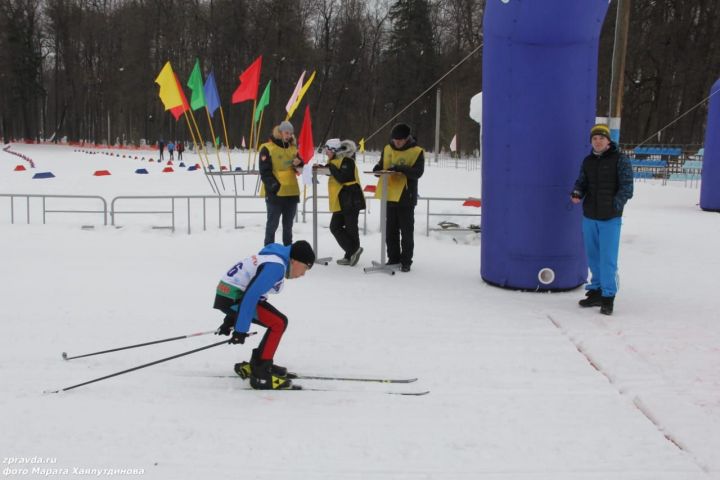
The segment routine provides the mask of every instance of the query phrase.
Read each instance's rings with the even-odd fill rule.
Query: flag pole
[[[257,99],[254,99],[252,112],[251,119],[251,127],[249,139],[249,149],[248,154],[247,169],[250,170],[251,160],[253,150],[254,128],[255,124],[254,120],[256,109],[257,103]]]
[[[228,162],[228,167],[230,172],[232,172],[232,165],[230,155],[230,149],[227,130],[222,105],[218,108],[220,109],[221,119],[225,137],[225,142],[227,150]],[[237,188],[236,179],[233,174],[234,190],[237,197]],[[222,176],[221,179],[222,181]]]
[[[197,151],[199,156],[202,164],[202,156],[200,151],[200,147],[193,132],[193,128],[191,124],[187,114],[187,110],[183,111],[186,121],[186,122],[190,131],[192,140],[195,147],[196,153]],[[217,193],[212,181],[207,175],[205,175],[213,191],[213,193]],[[191,113],[192,115],[192,110]]]
[[[220,176],[222,188],[225,190],[224,181],[222,177],[222,167],[219,153],[219,149],[218,142],[216,142],[216,137],[213,126],[211,116],[210,118],[209,109],[205,105],[205,109],[207,116],[208,123],[211,131],[212,138],[212,142],[216,149],[216,154],[218,162],[218,172]]]
[[[205,161],[200,153],[200,158],[206,177],[208,176],[207,172],[209,163],[209,158],[207,154],[207,151],[204,145],[204,141],[200,132],[197,122],[191,108],[190,112],[190,116],[193,122],[194,127],[198,136],[200,144],[199,153],[205,152]],[[218,185],[213,177],[212,181],[215,186],[216,192],[220,196],[220,191]]]
[[[264,114],[264,109],[263,109],[260,116],[256,133],[255,143],[256,149],[255,153],[253,155],[253,159],[252,164],[254,170],[255,167],[255,163],[256,157],[259,152],[259,140]]]

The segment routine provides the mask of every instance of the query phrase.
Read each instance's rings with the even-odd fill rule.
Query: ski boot
[[[253,389],[262,390],[286,390],[293,389],[292,382],[290,379],[272,374],[272,361],[268,360],[264,360],[252,365],[251,367],[250,384]]]

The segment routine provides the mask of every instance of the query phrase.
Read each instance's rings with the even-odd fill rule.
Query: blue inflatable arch
[[[707,123],[706,127],[703,164],[701,183],[700,206],[703,210],[720,212],[720,79],[711,88],[711,96],[709,106]]]
[[[587,265],[581,235],[581,207],[571,205],[569,197],[583,157],[590,151],[589,134],[596,115],[597,68],[599,34],[608,6],[608,0],[487,0],[484,22],[482,143],[483,147],[482,180],[483,213],[482,217],[481,276],[486,282],[506,288],[534,290],[563,290],[577,287],[587,280]]]

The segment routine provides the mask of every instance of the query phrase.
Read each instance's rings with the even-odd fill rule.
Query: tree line
[[[380,148],[386,141],[391,125],[377,130],[483,42],[482,23],[486,0],[5,0],[0,3],[0,135],[4,140],[66,138],[72,141],[139,143],[140,139],[190,139],[184,119],[177,123],[159,102],[154,78],[169,59],[184,85],[197,57],[205,74],[214,71],[222,101],[231,145],[239,145],[243,136],[249,138],[252,101],[231,105],[229,99],[238,84],[238,76],[258,55],[264,55],[260,90],[272,79],[271,101],[264,114],[263,138],[272,126],[285,118],[285,106],[303,69],[318,74],[304,101],[311,106],[316,143],[328,137],[367,138],[368,148]],[[622,142],[640,143],[705,98],[720,72],[720,11],[713,0],[656,0],[633,2],[625,74]],[[469,154],[479,148],[478,125],[468,117],[470,98],[482,89],[482,48],[438,84],[442,97],[440,143],[446,148],[456,133],[459,149]],[[432,150],[435,136],[436,88],[431,89],[397,118],[412,125],[420,144]],[[703,143],[707,105],[703,104],[662,132],[649,143]],[[603,27],[599,54],[598,113],[607,111],[616,1],[612,1]],[[292,119],[298,129],[301,120],[302,106]]]

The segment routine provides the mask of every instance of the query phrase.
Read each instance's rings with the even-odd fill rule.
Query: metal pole
[[[441,103],[441,90],[439,87],[436,92],[436,114],[435,135],[434,156],[434,160],[437,165],[440,146],[439,144],[440,140],[440,125]]]
[[[611,80],[608,109],[609,113],[609,120],[611,123],[613,118],[620,118],[622,112],[623,90],[623,86],[629,25],[630,7],[630,0],[618,0],[613,52],[612,63]]]

